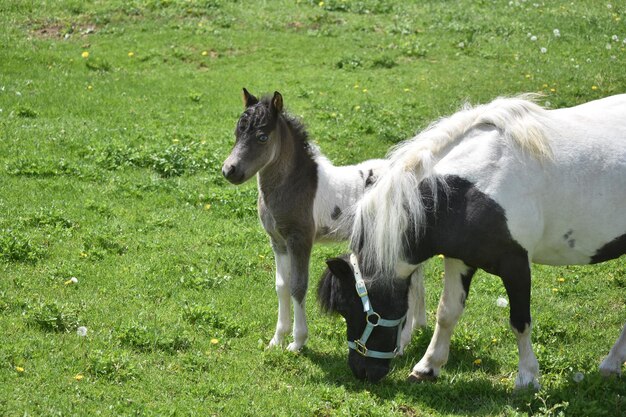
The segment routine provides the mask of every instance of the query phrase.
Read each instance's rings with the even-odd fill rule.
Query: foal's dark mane
[[[291,129],[295,137],[308,145],[309,136],[305,126],[303,122],[297,117],[292,115],[285,110],[283,110],[279,116],[279,118],[281,117]],[[264,96],[261,100],[261,103],[268,108],[270,104],[272,97],[268,96]]]

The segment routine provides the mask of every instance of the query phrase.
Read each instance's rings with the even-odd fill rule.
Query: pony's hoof
[[[284,342],[283,340],[278,338],[276,336],[272,338],[268,345],[266,349],[281,348],[285,347],[284,346]]]
[[[621,360],[613,360],[606,358],[601,364],[599,368],[599,372],[605,378],[613,376],[617,376],[617,377],[621,376],[621,370],[622,364]]]
[[[291,352],[296,353],[300,352],[304,345],[293,342],[287,346],[287,351]]]
[[[423,373],[419,373],[415,371],[412,371],[409,376],[408,375],[407,381],[413,383],[430,382],[434,382],[437,380],[437,376],[434,375],[433,371],[429,371],[431,372],[425,374]]]

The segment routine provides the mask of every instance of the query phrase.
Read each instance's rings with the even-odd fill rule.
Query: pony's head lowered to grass
[[[340,315],[345,319],[347,326],[347,337],[349,349],[348,364],[354,375],[360,379],[366,379],[371,382],[377,382],[387,375],[390,369],[391,360],[400,350],[400,338],[408,308],[408,293],[411,279],[397,280],[391,285],[383,280],[371,280],[364,282],[354,255],[349,258],[345,256],[327,260],[328,267],[321,278],[318,289],[318,299],[323,311]]]

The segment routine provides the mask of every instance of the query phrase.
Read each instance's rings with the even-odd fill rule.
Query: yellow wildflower
[[[594,85],[590,88],[595,91],[596,90],[598,89],[598,86]]]
[[[473,363],[475,364],[473,365],[480,366],[482,364],[482,360],[479,358],[480,359],[476,359]]]
[[[565,278],[561,277],[560,277],[556,280],[560,283],[564,283],[565,282]]]
[[[133,58],[135,54],[133,53],[135,52],[130,51],[129,53],[128,51],[128,56],[129,58]]]
[[[203,56],[207,56],[208,55],[208,51],[202,51],[201,55]]]
[[[22,373],[26,370],[23,367],[17,366],[16,365],[15,369],[17,372]]]
[[[213,345],[217,345],[219,342],[220,341],[216,338],[212,338],[210,341],[211,344]]]
[[[76,381],[80,381],[85,377],[82,374],[78,374],[74,376],[74,378]]]
[[[83,57],[81,58],[87,59],[89,56],[89,52],[87,51],[83,51],[81,55]]]

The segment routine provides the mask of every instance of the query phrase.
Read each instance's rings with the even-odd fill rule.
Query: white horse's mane
[[[437,179],[433,172],[443,150],[461,138],[470,130],[480,125],[491,125],[498,129],[505,139],[515,144],[524,151],[540,159],[550,159],[552,154],[549,142],[543,131],[542,123],[546,110],[534,103],[538,95],[524,95],[513,98],[499,98],[487,104],[473,107],[467,104],[457,113],[437,121],[413,138],[400,144],[390,151],[388,157],[391,162],[390,170],[380,177],[354,208],[350,249],[360,254],[360,262],[366,270],[377,271],[390,278],[396,275],[395,267],[402,259],[408,227],[414,227],[414,236],[420,236],[425,222],[426,210],[418,185],[425,180],[433,192],[433,203],[437,205],[437,188],[442,185],[442,178]]]

